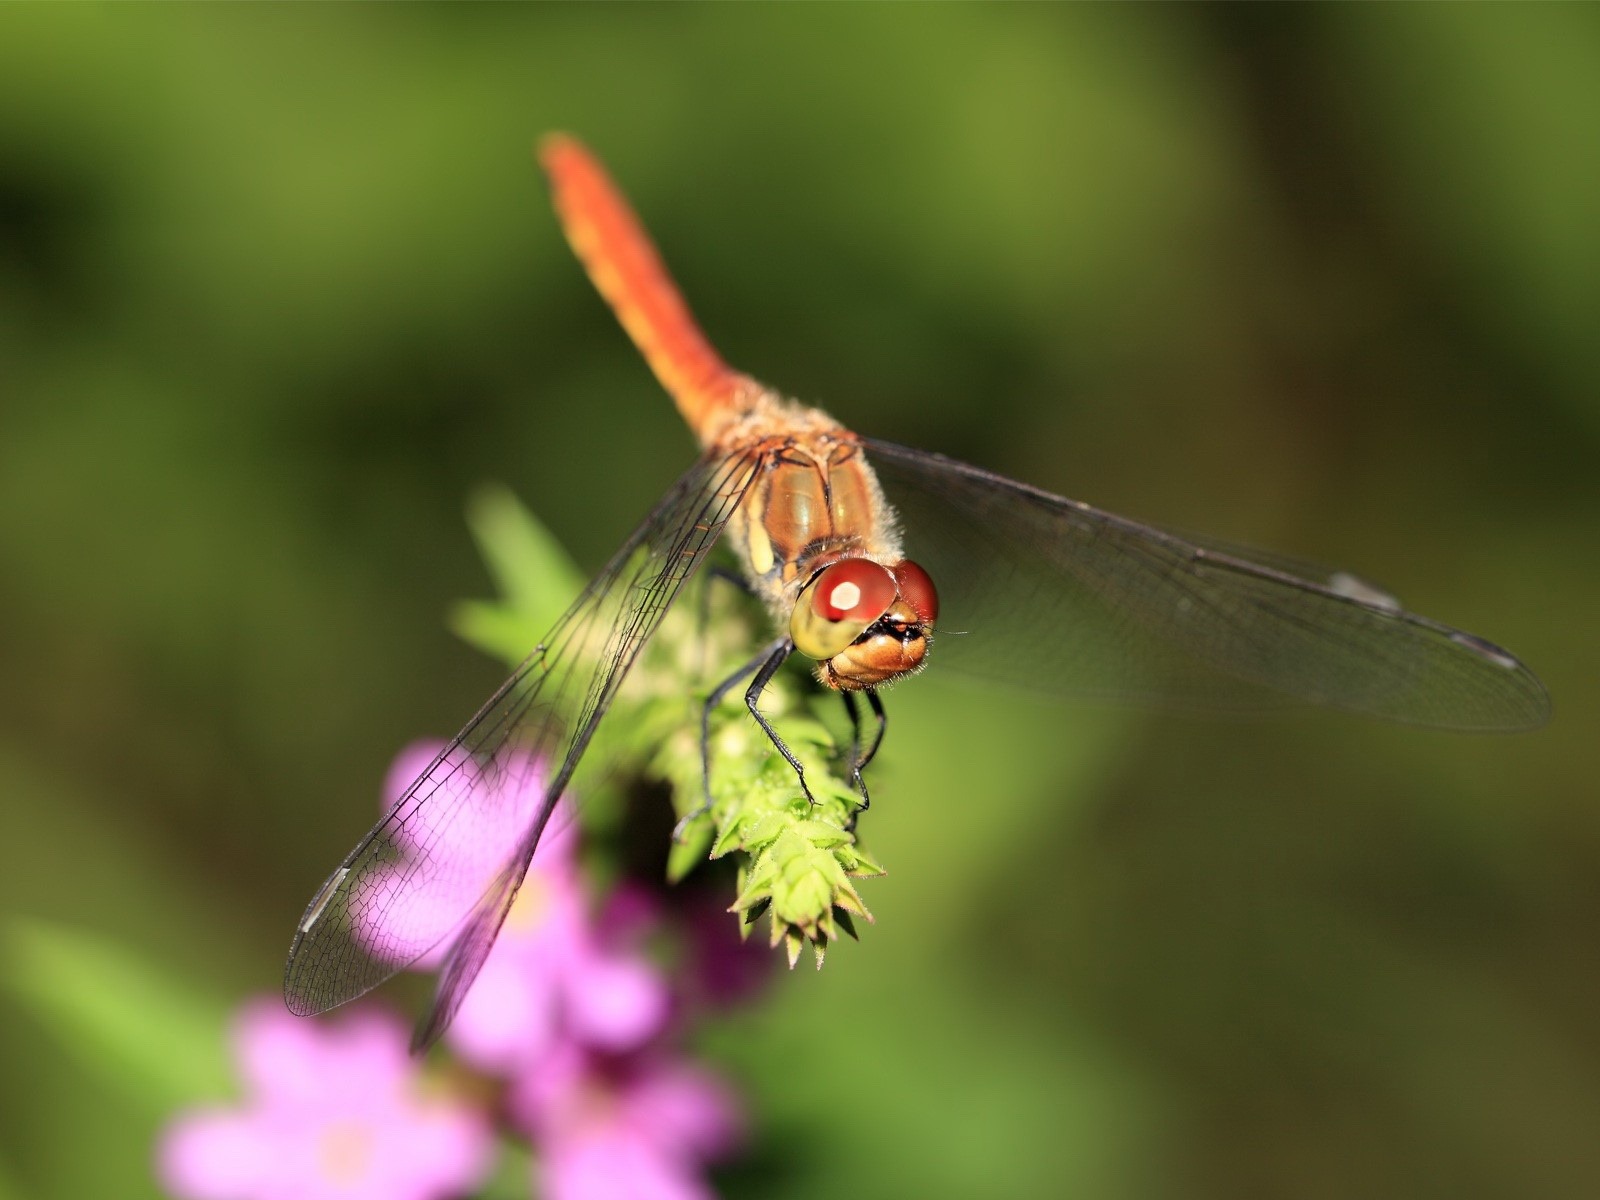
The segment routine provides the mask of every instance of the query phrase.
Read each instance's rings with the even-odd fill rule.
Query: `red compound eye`
[[[867,559],[844,559],[822,570],[812,587],[812,605],[817,615],[830,623],[849,619],[869,624],[887,611],[895,599],[897,588],[895,578],[887,568]]]
[[[938,596],[933,581],[926,571],[916,563],[906,560],[893,567],[893,576],[897,583],[899,593],[924,624],[932,625],[936,621],[938,613]]]

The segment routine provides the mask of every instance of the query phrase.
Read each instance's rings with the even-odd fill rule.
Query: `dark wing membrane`
[[[757,463],[748,455],[701,461],[681,478],[523,664],[340,865],[307,907],[291,947],[285,975],[286,1003],[299,1015],[319,1013],[356,997],[447,944],[436,1001],[416,1036],[423,1045],[443,1031],[482,963],[516,894],[542,831],[629,669],[745,494]]]
[[[1346,573],[1304,579],[1283,560],[1205,544],[1101,511],[938,455],[867,439],[868,457],[902,522],[906,554],[930,571],[941,597],[932,664],[1064,694],[1136,701],[1250,709],[1293,700],[1322,704],[1403,722],[1458,729],[1517,729],[1540,725],[1549,716],[1549,699],[1540,681],[1515,657],[1487,641],[1401,609],[1395,599]]]

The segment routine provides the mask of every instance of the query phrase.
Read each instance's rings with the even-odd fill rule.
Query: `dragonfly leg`
[[[769,739],[794,770],[803,793],[812,804],[817,804],[805,781],[804,769],[799,760],[760,711],[758,705],[761,694],[772,678],[794,650],[793,642],[786,636],[779,639],[764,651],[766,658],[745,693],[746,706]]]
[[[703,796],[701,804],[681,819],[675,827],[673,838],[680,841],[688,826],[711,810],[710,719],[712,713],[729,691],[745,678],[759,669],[774,652],[775,645],[768,645],[721,682],[708,696],[702,708],[700,745],[703,771]]]
[[[876,721],[876,730],[871,747],[862,755],[860,745],[860,714],[854,693],[846,691],[841,693],[851,726],[851,744],[850,757],[853,782],[862,799],[862,803],[853,815],[851,821],[852,829],[856,819],[870,808],[870,796],[864,781],[863,773],[881,747],[886,732],[887,716],[880,697],[875,689],[863,689]]]
[[[873,760],[881,747],[886,733],[887,717],[881,698],[876,689],[865,689],[865,694],[876,721],[876,730],[872,746],[860,760],[856,768],[858,772],[864,771]]]

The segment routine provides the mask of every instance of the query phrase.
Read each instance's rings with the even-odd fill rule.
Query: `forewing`
[[[292,1012],[316,1014],[355,998],[442,945],[449,944],[434,1005],[416,1036],[423,1045],[442,1032],[488,953],[547,822],[624,678],[687,579],[695,571],[747,489],[756,464],[749,456],[703,460],[681,478],[523,664],[347,857],[309,904],[290,949],[284,993]]]
[[[1512,729],[1536,726],[1548,718],[1549,698],[1535,675],[1512,655],[1487,641],[1401,609],[1392,597],[1345,573],[1306,578],[1289,561],[1207,543],[1134,522],[935,454],[868,440],[868,456],[902,522],[906,554],[929,570],[941,594],[940,618],[931,664],[1059,693],[1155,703],[1250,709],[1298,699],[1404,722],[1459,729]]]

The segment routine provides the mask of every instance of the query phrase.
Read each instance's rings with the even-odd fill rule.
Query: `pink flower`
[[[571,856],[541,847],[482,971],[464,1001],[447,1037],[463,1058],[486,1070],[509,1074],[536,1066],[558,1041],[569,1039],[614,1053],[638,1047],[661,1030],[670,1014],[670,994],[664,977],[644,960],[608,945],[593,921]]]
[[[335,1023],[316,1023],[289,1015],[276,1000],[253,1003],[240,1014],[234,1033],[234,1048],[248,1092],[242,1108],[196,1110],[179,1117],[165,1131],[159,1151],[159,1174],[167,1190],[186,1200],[427,1200],[467,1192],[484,1177],[492,1146],[484,1116],[465,1105],[420,1094],[415,1063],[407,1054],[408,1033],[396,1020],[367,1010]]]
[[[643,960],[617,949],[603,939],[590,916],[575,857],[578,825],[564,806],[554,813],[500,934],[447,1034],[452,1046],[472,1064],[493,1072],[513,1072],[533,1064],[564,1035],[607,1051],[630,1050],[658,1033],[669,1017],[670,999],[665,979]],[[406,896],[404,908],[371,906],[354,914],[363,940],[369,947],[438,945],[415,964],[421,969],[436,969],[454,927],[496,872],[542,797],[545,775],[526,755],[507,755],[492,787],[474,783],[476,771],[452,771],[450,758],[431,769],[451,791],[448,804],[471,805],[472,816],[433,830],[417,819],[406,823],[401,850],[427,854],[437,886],[403,888],[407,862],[391,867],[392,882],[372,894]],[[441,751],[441,743],[417,743],[399,754],[385,784],[385,810],[390,812]]]
[[[390,768],[383,790],[383,813],[389,814],[404,804],[407,818],[391,834],[399,858],[349,903],[356,938],[378,959],[428,970],[437,969],[457,927],[487,889],[525,833],[543,797],[545,773],[529,754],[513,751],[496,758],[491,771],[460,746],[440,758],[443,742],[417,742],[403,750]],[[570,851],[570,844],[553,851],[552,845],[571,838],[558,812],[541,843],[542,856]],[[425,774],[429,780],[426,805],[416,806],[406,794]]]
[[[710,1073],[660,1054],[604,1059],[567,1043],[516,1083],[509,1101],[513,1117],[533,1135],[540,1152],[538,1167],[540,1194],[552,1200],[605,1200],[622,1195],[637,1200],[705,1200],[713,1195],[702,1177],[703,1164],[728,1154],[741,1139],[742,1125],[736,1102],[724,1083]]]
[[[724,898],[705,889],[684,889],[681,885],[679,915],[686,946],[686,966],[682,976],[687,1001],[695,1007],[728,1008],[752,1000],[768,982],[775,959],[764,937],[742,937],[739,920],[730,918]]]

